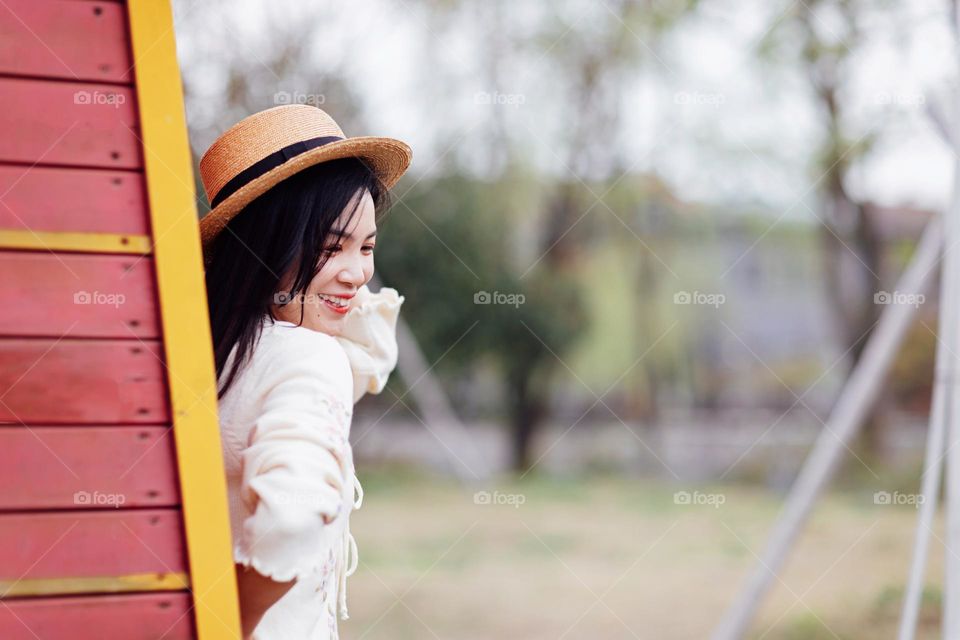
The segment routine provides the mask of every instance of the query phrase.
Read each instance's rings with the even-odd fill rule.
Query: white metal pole
[[[913,551],[913,557],[905,595],[898,637],[899,640],[913,640],[918,619],[932,523],[936,512],[943,470],[944,443],[949,414],[948,408],[949,396],[944,368],[946,364],[947,338],[944,334],[944,328],[951,326],[946,317],[952,315],[952,323],[956,323],[956,314],[946,311],[956,304],[948,302],[949,279],[941,275],[940,312],[939,328],[940,338],[937,345],[936,363],[932,404],[922,480],[921,494],[923,498],[919,511]]]

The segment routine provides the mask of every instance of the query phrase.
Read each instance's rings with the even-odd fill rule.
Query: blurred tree
[[[541,43],[550,43],[542,55],[550,60],[551,75],[564,94],[557,102],[565,128],[564,136],[551,141],[558,159],[570,178],[555,183],[545,199],[538,245],[538,261],[531,273],[575,280],[591,247],[611,241],[633,245],[624,267],[634,280],[633,290],[638,299],[655,292],[668,267],[652,251],[647,230],[660,224],[656,194],[642,192],[646,188],[630,155],[637,152],[616,142],[623,138],[625,89],[641,69],[671,72],[657,52],[660,40],[698,5],[697,0],[655,2],[648,0],[622,0],[594,5],[595,13],[590,20],[569,24],[558,16],[546,19],[544,32],[536,36]],[[651,424],[658,418],[656,358],[643,358],[624,380],[630,417]],[[640,355],[659,340],[664,329],[651,304],[637,313],[635,352]],[[619,191],[635,195],[629,202],[615,200],[621,180],[627,183]],[[586,286],[602,286],[602,283],[582,283]]]
[[[427,358],[446,381],[469,374],[480,362],[492,363],[502,375],[507,420],[511,428],[515,469],[528,468],[529,440],[546,411],[551,373],[557,364],[552,349],[565,349],[582,328],[583,318],[575,291],[568,281],[552,277],[538,277],[522,283],[511,269],[509,209],[502,204],[512,193],[457,173],[431,180],[419,182],[397,203],[382,224],[384,236],[391,239],[377,248],[377,267],[387,285],[401,290],[409,301],[404,307],[404,316],[413,329]],[[502,298],[496,296],[514,296],[514,305]]]
[[[494,227],[502,230],[494,242],[504,251],[497,272],[474,278],[478,283],[499,282],[509,291],[523,292],[528,301],[516,309],[491,309],[488,337],[505,349],[497,358],[504,372],[513,445],[513,467],[520,472],[529,469],[531,441],[547,411],[552,381],[570,375],[564,360],[589,321],[579,287],[603,285],[583,282],[584,261],[592,247],[626,235],[636,240],[627,271],[636,278],[636,295],[655,285],[663,265],[654,260],[635,223],[636,202],[616,208],[607,196],[621,179],[629,181],[635,165],[626,158],[635,150],[622,143],[624,91],[644,63],[663,65],[654,48],[662,34],[681,20],[696,4],[696,0],[617,0],[601,3],[557,2],[534,9],[535,19],[504,21],[502,2],[473,2],[430,1],[427,22],[433,41],[442,41],[447,31],[476,35],[483,54],[478,71],[488,93],[501,93],[526,103],[538,100],[537,115],[563,123],[561,130],[547,140],[540,139],[519,110],[509,110],[493,101],[467,133],[474,133],[474,148],[493,184],[476,196],[488,208],[502,212]],[[532,135],[564,177],[552,180],[541,171],[533,174],[541,192],[534,211],[520,211],[508,188],[514,175],[526,175],[522,164],[529,141]],[[647,399],[648,416],[655,415],[656,381],[653,359],[648,359],[624,383],[627,397]],[[640,353],[654,343],[662,330],[655,317],[638,324]],[[510,222],[512,214],[518,220],[533,220],[530,248],[516,247],[518,224]],[[423,68],[433,75],[437,60],[433,57]],[[482,235],[473,232],[469,240],[477,242]],[[436,338],[449,345],[450,335]],[[436,233],[449,245],[447,233]],[[459,191],[459,201],[465,202],[467,195]],[[455,65],[464,63],[453,54]]]
[[[634,241],[625,255],[625,272],[634,279],[633,291],[638,298],[655,289],[664,269],[643,239],[643,217],[647,211],[638,201],[616,202],[614,193],[619,182],[633,182],[635,165],[630,145],[623,144],[625,93],[644,65],[661,71],[665,66],[655,51],[661,36],[684,17],[696,3],[689,0],[654,2],[644,0],[620,0],[589,5],[582,3],[557,3],[544,10],[532,28],[511,38],[503,34],[500,11],[491,10],[487,40],[492,54],[487,64],[490,86],[539,87],[528,78],[508,71],[520,60],[533,64],[532,71],[550,83],[528,98],[550,99],[546,111],[564,125],[549,141],[539,141],[562,172],[564,178],[544,183],[528,263],[518,265],[519,278],[528,290],[549,292],[545,299],[604,284],[584,281],[585,261],[591,259],[591,250],[624,238]],[[517,469],[525,469],[531,440],[549,391],[543,384],[516,379],[511,386],[521,394],[514,402],[514,459]],[[620,384],[630,414],[625,419],[655,418],[657,396],[655,358],[647,358],[627,372]],[[568,379],[564,359],[589,320],[580,293],[564,304],[565,313],[572,315],[566,327],[554,326],[556,342],[540,335],[550,352],[531,342],[532,352],[552,363]],[[495,109],[489,146],[497,145],[505,171],[515,170],[525,138],[514,124],[513,136],[507,136],[503,109]],[[649,307],[636,324],[636,343],[624,346],[641,354],[658,339],[663,329]],[[547,363],[532,362],[511,368],[515,376],[529,375]],[[595,406],[595,399],[587,395],[585,401]]]
[[[854,197],[848,187],[850,168],[869,151],[875,139],[872,130],[858,136],[851,132],[846,117],[844,91],[850,80],[849,61],[862,38],[859,22],[868,3],[861,0],[812,0],[791,5],[768,32],[758,50],[763,61],[794,65],[800,61],[822,119],[824,134],[819,153],[813,158],[814,187],[818,189],[822,206],[818,216],[827,263],[825,283],[843,349],[849,349],[851,364],[858,360],[871,330],[879,318],[881,307],[874,303],[874,294],[883,288],[880,279],[881,247],[878,233],[862,201]]]
[[[825,261],[825,287],[843,351],[849,354],[850,368],[858,361],[883,308],[875,303],[874,295],[883,289],[881,278],[882,243],[875,224],[866,211],[866,203],[853,195],[848,184],[851,167],[869,152],[876,138],[872,129],[860,135],[852,133],[846,117],[845,91],[851,80],[850,61],[863,36],[861,22],[866,11],[876,0],[809,0],[792,5],[769,31],[760,46],[761,60],[794,63],[799,60],[823,122],[824,135],[819,151],[813,160],[814,186],[819,192],[821,204],[819,218]],[[878,447],[879,413],[875,408],[862,432],[865,446],[872,451]]]

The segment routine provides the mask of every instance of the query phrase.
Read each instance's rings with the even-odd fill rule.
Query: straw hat
[[[231,219],[253,200],[286,178],[304,169],[325,161],[350,157],[360,158],[376,173],[387,188],[393,187],[409,166],[413,153],[408,145],[396,139],[370,136],[347,138],[334,120],[323,110],[305,103],[279,106],[255,113],[243,119],[224,132],[207,150],[200,159],[199,168],[211,211],[200,220],[201,241],[205,251]]]

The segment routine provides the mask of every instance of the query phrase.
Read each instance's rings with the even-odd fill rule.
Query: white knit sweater
[[[344,320],[345,330],[339,338],[264,316],[261,334],[249,360],[219,404],[219,412],[235,560],[277,581],[298,580],[265,614],[253,633],[253,640],[337,639],[336,603],[342,620],[347,618],[346,579],[357,567],[357,547],[349,528],[349,513],[362,505],[363,492],[355,473],[349,437],[353,404],[366,393],[380,393],[397,361],[396,324],[403,297],[390,287],[373,294],[365,285],[352,301],[354,307]],[[231,353],[224,371],[229,371],[235,355]]]

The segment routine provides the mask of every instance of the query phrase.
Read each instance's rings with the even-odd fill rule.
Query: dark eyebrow
[[[332,233],[338,237],[348,239],[352,239],[352,234],[346,234],[340,235],[339,231],[334,230]],[[365,241],[372,238],[377,235],[377,230],[375,230],[366,236]]]

